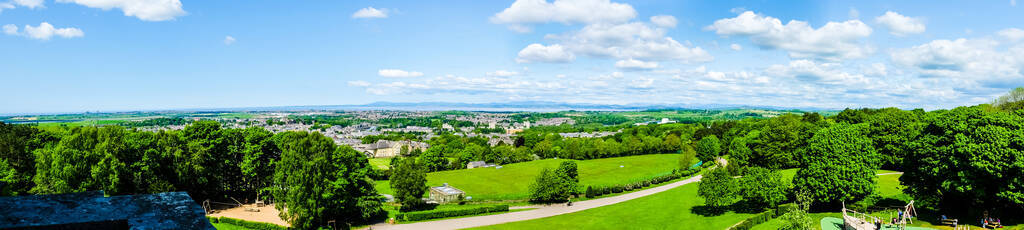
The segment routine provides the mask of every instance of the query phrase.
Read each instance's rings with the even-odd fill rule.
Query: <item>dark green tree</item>
[[[701,160],[705,162],[710,162],[714,160],[718,156],[721,151],[721,145],[720,141],[717,136],[711,135],[705,137],[698,141],[697,145],[695,149],[697,153],[697,157]]]
[[[413,210],[421,207],[423,203],[422,198],[428,189],[426,182],[426,172],[423,166],[419,165],[416,158],[404,158],[398,161],[398,165],[393,168],[390,178],[390,186],[395,193],[395,197],[402,205],[402,210]]]
[[[929,112],[924,120],[929,124],[918,139],[914,142],[915,150],[911,152],[905,160],[905,174],[899,179],[906,186],[905,191],[924,203],[929,203],[938,208],[954,212],[960,212],[978,207],[985,207],[1010,211],[1024,211],[1024,154],[1024,111],[1019,110],[1015,112],[989,111],[984,105],[973,107],[959,107],[953,110]]]
[[[825,205],[837,205],[843,201],[857,201],[872,193],[875,185],[875,172],[879,167],[879,157],[873,146],[871,139],[864,134],[864,125],[857,125],[841,124],[821,130],[810,139],[807,148],[807,167],[799,170],[795,176],[794,183],[797,187],[808,190],[812,199]]]
[[[0,196],[25,195],[33,186],[32,178],[35,174],[35,157],[31,151],[41,147],[44,143],[40,138],[41,132],[31,126],[6,124],[0,121]]]
[[[325,225],[332,220],[341,223],[359,223],[382,217],[383,211],[377,194],[367,176],[370,170],[368,161],[363,155],[347,147],[337,148],[332,140],[318,133],[296,132],[286,132],[277,137],[278,147],[282,150],[281,159],[277,164],[274,176],[274,195],[276,208],[281,211],[281,217],[289,222],[296,229],[314,229]]]

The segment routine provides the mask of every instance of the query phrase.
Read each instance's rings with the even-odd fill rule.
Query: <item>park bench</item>
[[[943,225],[956,226],[958,225],[958,219],[942,219],[941,222]]]

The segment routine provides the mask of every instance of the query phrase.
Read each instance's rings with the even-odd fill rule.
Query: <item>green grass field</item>
[[[246,228],[239,226],[234,225],[225,223],[212,223],[215,229],[222,230],[248,230],[248,228]]]
[[[369,161],[370,165],[374,167],[375,168],[385,170],[390,168],[390,163],[392,158],[370,158]]]
[[[755,214],[728,212],[720,215],[704,216],[694,211],[695,208],[699,210],[703,207],[704,200],[697,196],[697,183],[686,185],[660,193],[620,203],[573,213],[538,219],[483,227],[476,229],[725,229]]]
[[[518,200],[527,199],[529,195],[528,188],[543,168],[556,168],[564,159],[546,159],[506,165],[501,168],[484,168],[457,170],[429,173],[427,177],[429,186],[438,186],[445,183],[462,190],[475,200]],[[577,161],[580,180],[584,187],[590,185],[598,186],[619,184],[637,181],[644,178],[667,174],[678,167],[678,154],[654,154],[646,155]],[[394,194],[388,181],[378,181],[376,185],[378,192],[385,194]]]

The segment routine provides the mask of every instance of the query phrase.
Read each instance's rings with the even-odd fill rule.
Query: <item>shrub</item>
[[[396,219],[403,221],[414,221],[434,219],[452,217],[472,215],[493,212],[502,212],[510,210],[508,205],[495,205],[493,206],[489,206],[461,209],[439,210],[422,211],[401,213],[396,214]]]
[[[225,217],[219,217],[217,223],[224,223],[255,230],[286,230],[289,228],[274,224],[260,222],[256,222],[237,219]],[[347,225],[343,226],[338,227],[347,227]]]
[[[733,230],[746,230],[750,229],[759,224],[769,221],[775,217],[776,212],[774,210],[770,210],[755,215],[742,221],[742,222],[728,229]]]
[[[591,186],[588,186],[585,192],[585,196],[588,198],[592,198],[595,197],[595,192]]]

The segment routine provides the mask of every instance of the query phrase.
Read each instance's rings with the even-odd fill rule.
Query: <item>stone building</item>
[[[465,197],[465,193],[460,190],[450,186],[446,182],[442,186],[430,187],[429,194],[429,199],[440,204],[460,201],[460,199]]]

